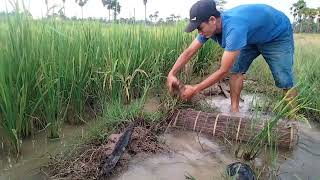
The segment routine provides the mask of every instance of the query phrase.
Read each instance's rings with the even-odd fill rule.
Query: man
[[[289,20],[285,14],[267,5],[261,4],[242,5],[221,13],[216,8],[216,3],[212,0],[200,0],[193,5],[190,11],[190,22],[184,31],[191,32],[197,29],[198,33],[196,38],[186,50],[180,55],[167,78],[167,85],[171,93],[173,90],[173,85],[179,84],[179,80],[175,77],[178,72],[191,58],[204,43],[209,39],[216,41],[224,50],[221,62],[221,67],[202,82],[193,86],[187,84],[179,96],[184,100],[189,100],[192,96],[222,79],[231,72],[230,82],[231,112],[239,112],[239,103],[240,95],[243,85],[244,75],[255,58],[261,54],[268,64],[273,75],[276,86],[280,88],[291,98],[297,96],[294,89],[287,91],[294,86],[293,71],[293,64],[294,44],[292,28]]]

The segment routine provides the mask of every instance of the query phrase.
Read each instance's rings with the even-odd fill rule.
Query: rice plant
[[[0,37],[1,41],[0,48],[0,66],[1,70],[0,85],[0,117],[1,125],[6,132],[5,138],[11,143],[15,150],[19,152],[19,141],[25,137],[36,133],[41,129],[46,129],[49,138],[56,138],[60,137],[59,130],[64,123],[76,124],[85,122],[91,119],[88,115],[88,110],[94,104],[104,111],[108,110],[107,104],[121,103],[128,104],[143,97],[147,89],[155,93],[162,93],[165,86],[166,75],[182,51],[193,39],[195,34],[183,33],[184,23],[173,26],[156,26],[113,24],[105,24],[97,22],[81,22],[46,20],[34,20],[21,14],[15,15],[8,15],[5,19],[1,19],[0,28]],[[196,57],[196,61],[203,61],[202,58],[208,61],[213,54],[203,53]],[[209,52],[213,45],[206,46],[202,51]]]

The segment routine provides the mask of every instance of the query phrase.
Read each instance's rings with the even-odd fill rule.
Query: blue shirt
[[[290,21],[286,15],[282,12],[277,10],[270,6],[262,4],[249,4],[247,5],[241,5],[226,11],[221,14],[222,26],[222,33],[214,35],[210,38],[217,42],[218,42],[221,47],[228,51],[240,50],[248,44],[261,44],[265,43],[270,42],[280,37],[284,34],[291,30],[291,25]],[[197,39],[200,43],[204,43],[209,39],[204,36],[198,34]]]

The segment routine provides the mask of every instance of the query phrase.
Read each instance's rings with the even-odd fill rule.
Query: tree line
[[[309,8],[304,0],[298,0],[297,2],[292,5],[290,9],[293,16],[294,17],[293,28],[295,32],[312,33],[320,33],[320,7],[316,8]]]
[[[101,5],[106,8],[108,14],[108,18],[106,18],[109,22],[113,21],[115,22],[134,23],[138,23],[159,24],[176,22],[183,20],[187,22],[188,18],[183,18],[179,15],[173,13],[166,17],[165,18],[159,17],[159,11],[155,11],[154,13],[147,15],[147,4],[150,2],[147,0],[141,0],[141,3],[144,7],[144,20],[136,20],[135,13],[135,8],[133,17],[125,18],[118,18],[118,16],[122,10],[122,7],[119,0],[101,0]],[[50,0],[44,0],[46,7],[45,15],[44,19],[51,19],[51,18],[67,20],[84,20],[84,15],[85,7],[90,0],[71,0],[81,8],[81,17],[79,18],[75,16],[71,17],[66,17],[66,0],[61,0],[61,5],[56,4],[52,5],[49,4]],[[20,8],[17,0],[8,0],[10,4],[14,7],[14,11],[8,13],[0,12],[0,16],[5,14],[10,15],[16,13],[22,13],[28,16],[32,17],[31,13],[24,6]],[[218,8],[220,11],[224,11],[224,6],[226,2],[225,0],[215,0]],[[85,20],[92,20],[105,21],[104,18],[97,18],[89,17]]]

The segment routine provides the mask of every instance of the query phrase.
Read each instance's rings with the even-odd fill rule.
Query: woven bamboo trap
[[[265,125],[266,121],[257,121],[250,117],[242,116],[238,116],[222,113],[208,113],[200,111],[196,111],[191,109],[182,109],[176,111],[172,117],[171,121],[170,126],[183,129],[190,130],[222,138],[224,138],[242,142],[247,142],[261,131]],[[286,148],[293,148],[297,144],[298,138],[298,129],[296,124],[284,121],[280,121],[272,131],[278,136],[276,141],[279,147]]]

